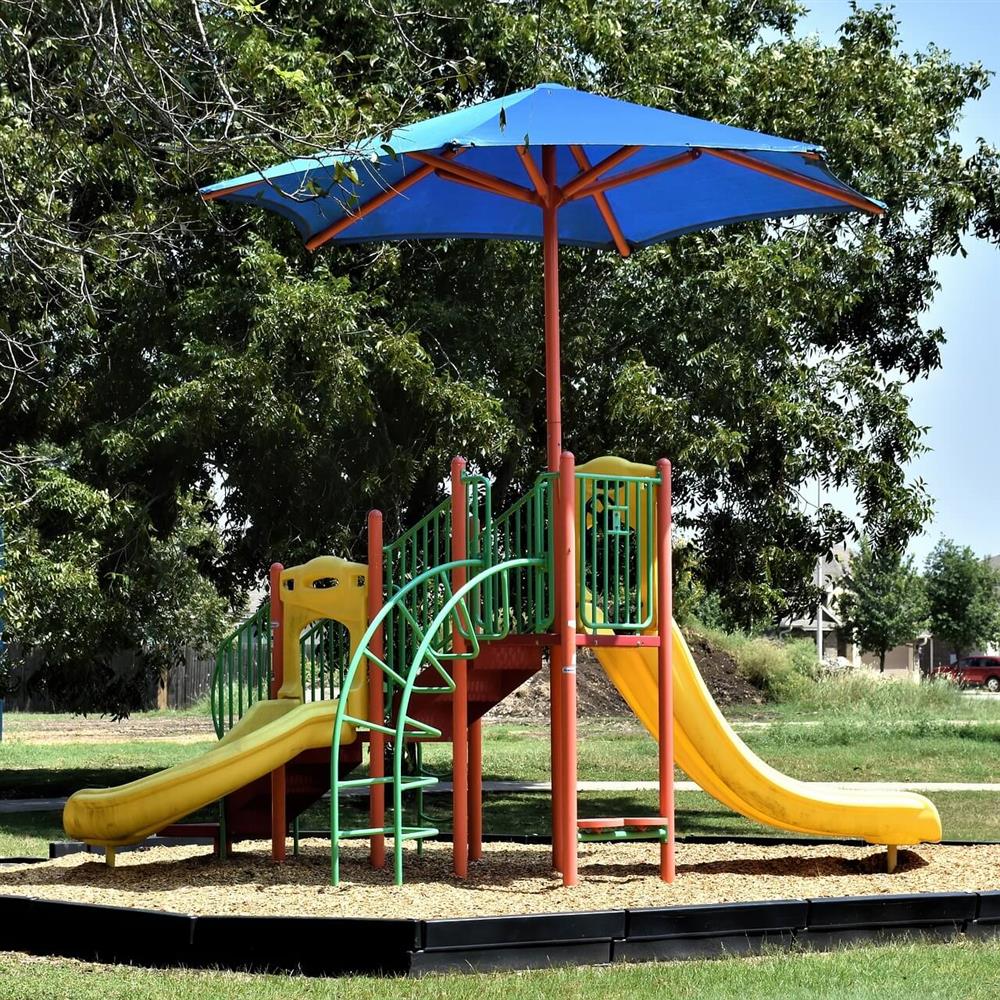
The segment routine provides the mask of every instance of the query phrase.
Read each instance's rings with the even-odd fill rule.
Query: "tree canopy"
[[[1000,640],[1000,574],[985,561],[976,556],[971,548],[959,545],[949,539],[941,539],[927,559],[926,580],[931,626],[934,635],[951,645],[957,656]]]
[[[62,602],[83,601],[97,622],[67,625],[98,659],[117,641],[141,647],[161,599],[157,552],[172,551],[185,565],[173,602],[238,600],[274,558],[291,563],[328,549],[359,555],[366,508],[383,508],[390,536],[439,498],[448,456],[460,452],[495,479],[502,503],[542,468],[544,445],[540,247],[503,243],[443,242],[305,252],[289,224],[247,207],[202,206],[197,186],[318,147],[340,149],[359,136],[547,80],[825,145],[836,174],[891,205],[884,220],[847,217],[750,224],[683,237],[623,261],[609,254],[565,250],[562,271],[565,378],[574,387],[564,417],[567,440],[580,458],[614,451],[636,460],[673,459],[678,521],[692,540],[698,574],[735,624],[757,625],[810,600],[814,558],[856,528],[832,506],[809,512],[798,492],[810,477],[854,492],[873,541],[900,544],[927,519],[929,497],[903,470],[922,445],[903,388],[937,366],[943,333],[919,321],[936,288],[935,257],[959,252],[966,236],[1000,237],[1000,157],[987,143],[963,151],[952,137],[963,108],[981,94],[990,74],[936,49],[905,53],[890,9],[854,10],[834,44],[794,36],[801,8],[789,0],[701,0],[660,5],[635,0],[480,3],[433,0],[402,9],[389,0],[185,3],[180,0],[109,0],[42,5],[14,0],[0,8],[0,328],[5,379],[0,429],[11,580],[11,633],[42,637],[45,615],[78,622]],[[58,569],[59,591],[40,589],[30,567],[37,559]],[[53,489],[71,499],[53,515]]]
[[[927,600],[922,579],[916,570],[912,558],[904,558],[896,548],[875,550],[866,539],[862,539],[860,551],[851,561],[849,571],[843,581],[843,590],[837,603],[852,639],[864,651],[878,654],[880,672],[884,672],[886,652],[901,644],[915,641],[928,623]]]

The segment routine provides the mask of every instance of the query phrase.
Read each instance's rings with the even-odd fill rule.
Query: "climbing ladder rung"
[[[395,836],[395,830],[391,825],[386,827],[357,829],[339,832],[339,840],[357,839],[381,835]],[[401,832],[401,839],[408,840],[418,840],[425,839],[439,835],[441,830],[435,828],[402,827]]]

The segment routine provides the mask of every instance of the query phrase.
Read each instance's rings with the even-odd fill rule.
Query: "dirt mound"
[[[702,636],[689,636],[689,643],[692,654],[715,700],[721,705],[763,703],[763,696],[741,674],[735,660],[727,653],[711,646]],[[577,713],[579,718],[602,718],[631,717],[631,710],[611,682],[590,650],[578,649],[577,684]],[[515,720],[522,721],[541,721],[549,718],[549,671],[547,666],[487,714],[486,719],[493,721]]]
[[[721,705],[744,704],[762,704],[765,699],[761,692],[744,677],[735,660],[729,653],[714,647],[702,636],[695,634],[688,634],[686,638],[693,657],[705,682],[717,703]]]

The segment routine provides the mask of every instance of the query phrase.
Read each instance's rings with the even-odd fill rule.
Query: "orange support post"
[[[383,516],[379,510],[371,510],[368,516],[368,588],[367,611],[369,622],[377,616],[383,604]],[[384,724],[384,682],[382,670],[370,659],[368,663],[369,709],[369,721]],[[370,786],[369,795],[370,828],[377,829],[385,827],[385,786],[379,782]],[[384,777],[384,734],[371,730],[369,734],[369,776],[373,778]],[[370,861],[372,868],[383,868],[385,864],[385,838],[383,834],[376,834],[371,837]],[[374,655],[384,658],[384,630],[380,627],[370,640],[369,647]]]
[[[276,699],[283,682],[283,643],[284,617],[280,586],[283,565],[275,562],[270,568],[269,576],[271,641],[271,662],[272,672],[271,697]],[[272,861],[283,862],[286,856],[287,821],[286,816],[286,767],[282,766],[271,772],[271,817]]]
[[[547,465],[550,472],[558,471],[562,446],[560,393],[561,389],[559,312],[559,248],[557,206],[551,194],[542,207],[543,224],[544,310],[547,438]],[[543,178],[549,193],[555,191],[557,186],[556,152],[553,146],[544,146],[542,150]]]
[[[558,493],[559,517],[562,527],[556,565],[556,575],[561,597],[559,625],[560,637],[560,711],[562,718],[560,733],[563,744],[560,757],[561,785],[561,812],[560,816],[563,886],[569,886],[577,884],[577,771],[576,718],[576,596],[575,461],[572,453],[564,451],[561,456]]]
[[[482,839],[483,825],[482,802],[482,719],[477,719],[469,726],[469,806],[468,810],[469,820],[469,860],[479,860],[482,856]]]
[[[558,472],[562,447],[561,422],[561,389],[559,315],[559,274],[558,210],[554,194],[557,188],[556,150],[551,146],[543,146],[542,151],[542,178],[549,195],[542,204],[543,228],[545,366],[546,379],[547,467],[550,472]],[[558,645],[550,648],[550,739],[552,798],[553,867],[560,870],[562,863],[562,815],[561,762],[563,743],[561,732],[562,717],[561,708],[560,657]],[[556,620],[561,620],[560,606],[559,565],[557,560],[553,582]],[[558,540],[561,529],[561,518],[555,516],[556,551],[561,551]]]
[[[463,659],[452,660],[455,689],[452,698],[453,787],[453,865],[455,874],[461,878],[467,875],[469,851],[468,824],[468,796],[469,754],[467,661]],[[465,560],[467,556],[467,510],[466,486],[462,479],[466,464],[464,458],[456,457],[451,462],[451,558],[455,561]],[[466,583],[467,575],[465,567],[457,567],[452,572],[452,588],[454,594]],[[466,641],[455,627],[453,634],[453,647],[456,654],[468,651]]]
[[[658,706],[658,744],[659,814],[668,820],[668,837],[666,843],[661,843],[660,858],[661,880],[672,883],[675,876],[673,684],[672,673],[672,568],[671,523],[672,516],[671,463],[662,458],[657,464],[659,479],[657,494],[656,542],[657,564],[657,617],[660,642],[657,652]]]

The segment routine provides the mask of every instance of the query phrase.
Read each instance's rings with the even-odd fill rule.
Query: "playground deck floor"
[[[0,893],[204,914],[312,915],[431,918],[550,912],[771,899],[942,891],[981,891],[995,888],[1000,864],[1000,845],[965,846],[927,845],[899,851],[899,868],[892,876],[884,873],[885,852],[870,846],[788,844],[764,846],[741,843],[678,844],[678,878],[672,886],[657,879],[657,846],[648,843],[580,845],[580,886],[566,889],[550,869],[547,847],[496,842],[484,846],[484,858],[473,863],[468,881],[456,880],[451,873],[451,848],[446,843],[427,843],[420,859],[407,844],[405,886],[394,886],[389,872],[369,869],[363,844],[345,845],[342,885],[330,887],[328,842],[306,840],[300,855],[279,866],[270,862],[267,843],[244,844],[226,861],[215,860],[207,847],[160,847],[120,855],[113,870],[93,855],[74,854],[52,862],[5,868],[0,883]]]

